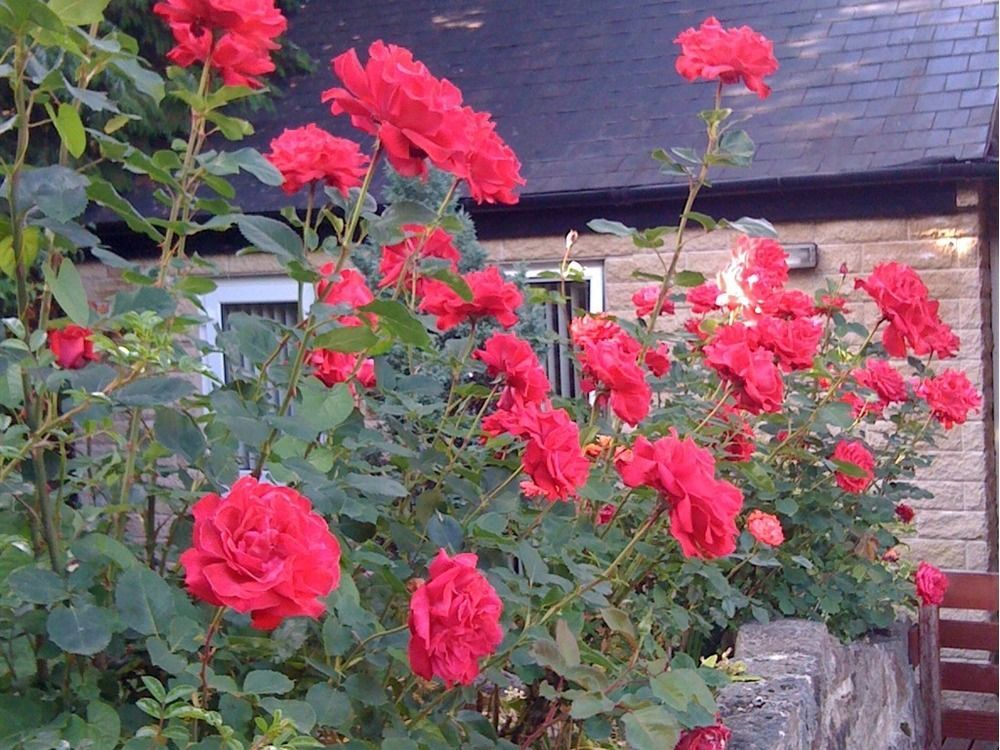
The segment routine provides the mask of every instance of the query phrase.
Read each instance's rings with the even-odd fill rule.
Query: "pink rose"
[[[54,356],[59,367],[66,369],[79,369],[85,366],[88,362],[97,360],[99,356],[95,354],[91,337],[92,331],[88,328],[70,324],[63,328],[48,331],[48,345]]]
[[[718,80],[724,84],[734,84],[742,80],[748,88],[764,100],[770,95],[771,90],[763,81],[764,77],[771,75],[779,68],[773,52],[773,43],[761,34],[746,26],[735,28],[724,28],[715,17],[708,17],[698,29],[690,28],[678,35],[673,43],[681,45],[682,52],[676,61],[676,71],[690,82],[700,78],[707,80]]]
[[[288,194],[294,194],[304,186],[317,182],[333,187],[346,196],[350,188],[361,186],[368,157],[362,154],[357,144],[348,140],[336,137],[311,122],[303,127],[285,130],[270,142],[270,152],[265,156],[285,178],[281,188]]]
[[[946,370],[937,376],[922,380],[917,389],[917,395],[926,400],[934,418],[942,424],[947,430],[958,424],[963,424],[971,411],[978,411],[982,404],[982,398],[964,373],[956,370]]]
[[[476,554],[464,553],[451,557],[442,548],[429,566],[429,579],[418,586],[411,597],[409,612],[409,662],[414,673],[428,681],[438,675],[449,688],[456,683],[470,685],[479,673],[479,661],[494,652],[504,638],[500,624],[502,603],[495,590],[477,568]]]
[[[324,519],[313,511],[310,501],[294,490],[261,482],[249,476],[238,480],[224,497],[210,492],[193,506],[194,526],[192,546],[180,555],[187,587],[193,596],[215,606],[227,606],[241,613],[250,613],[252,627],[264,630],[274,629],[284,618],[299,616],[318,617],[326,610],[319,598],[327,595],[340,584],[340,546]]]
[[[832,458],[843,463],[851,464],[865,474],[861,477],[851,476],[838,470],[835,474],[837,484],[845,491],[855,494],[863,494],[874,479],[874,458],[861,441],[854,441],[842,440],[836,445]]]
[[[772,547],[776,547],[782,544],[784,540],[784,535],[779,519],[774,515],[758,510],[753,510],[747,518],[746,527],[749,532],[757,541]]]

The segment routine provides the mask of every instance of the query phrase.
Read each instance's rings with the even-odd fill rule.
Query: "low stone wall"
[[[727,750],[920,750],[924,747],[915,670],[908,665],[905,627],[901,624],[891,633],[844,645],[834,638],[821,623],[798,620],[782,620],[764,625],[754,624],[740,628],[734,656],[746,664],[748,674],[760,677],[760,681],[729,684],[719,695],[720,714],[733,733]]]

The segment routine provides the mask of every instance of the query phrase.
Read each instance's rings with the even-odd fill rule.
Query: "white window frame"
[[[589,296],[588,313],[600,313],[605,311],[604,267],[603,261],[572,261],[577,265],[583,268],[583,279],[589,282]],[[549,274],[560,274],[560,264],[548,262],[544,263],[532,262],[517,263],[503,263],[505,273],[514,274],[518,268],[523,268],[528,284],[533,280],[540,282],[549,282],[558,281],[557,277]],[[545,277],[540,276],[547,273]]]
[[[271,275],[256,276],[213,278],[216,289],[201,296],[202,304],[208,319],[202,325],[200,330],[201,338],[212,348],[216,347],[218,334],[221,330],[223,306],[229,304],[299,303],[299,283],[285,276]],[[225,366],[222,352],[214,351],[205,356],[205,364],[220,382],[225,381]],[[316,297],[313,284],[303,284],[302,289],[303,316],[307,314]],[[204,376],[202,385],[204,394],[210,392],[213,386],[212,380]]]

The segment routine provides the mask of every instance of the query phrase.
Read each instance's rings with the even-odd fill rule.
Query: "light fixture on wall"
[[[785,244],[783,246],[788,256],[787,261],[788,268],[795,270],[816,268],[818,263],[818,246],[814,243],[798,243],[796,244]]]

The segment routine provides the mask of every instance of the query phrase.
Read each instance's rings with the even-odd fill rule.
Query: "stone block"
[[[899,240],[907,238],[907,225],[905,219],[873,219],[867,220],[828,221],[816,224],[815,240],[818,244],[833,243],[856,243]]]
[[[904,551],[904,556],[914,563],[925,560],[941,568],[960,569],[966,569],[966,547],[968,543],[960,540],[950,540],[913,538],[906,541],[908,549]]]
[[[974,210],[962,213],[942,216],[916,217],[906,220],[908,236],[912,239],[938,239],[942,237],[970,236],[974,237],[980,234],[980,223],[978,215]]]
[[[957,242],[953,240],[924,240],[896,241],[863,245],[862,271],[869,272],[877,265],[905,258],[905,263],[918,270],[950,268],[957,266]]]
[[[978,540],[984,539],[987,531],[985,513],[975,511],[953,511],[921,510],[917,517],[917,528],[919,537],[925,539],[945,539]]]

